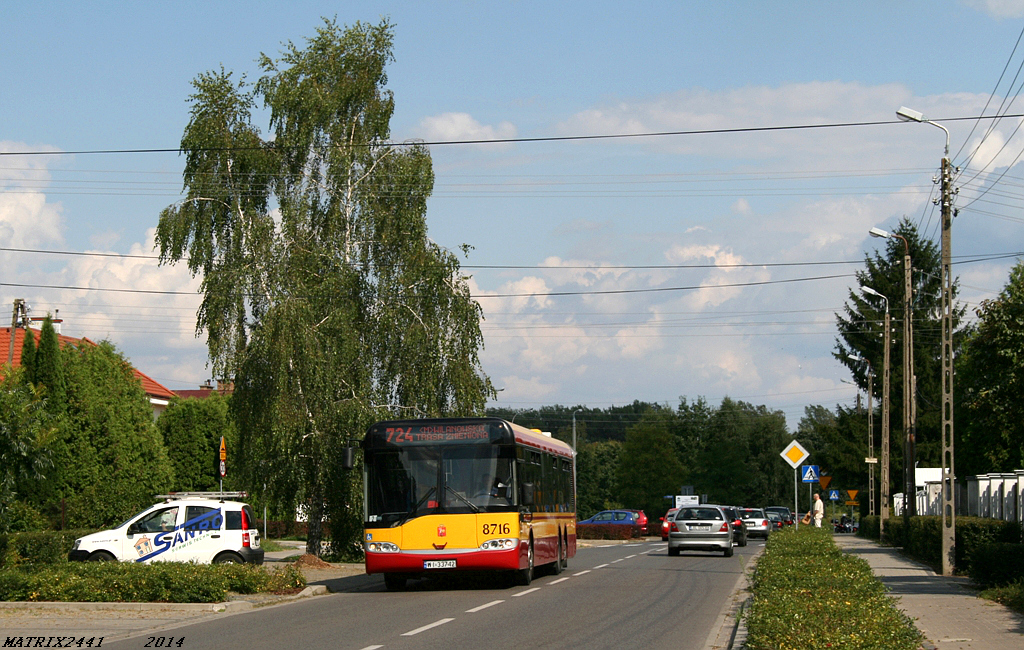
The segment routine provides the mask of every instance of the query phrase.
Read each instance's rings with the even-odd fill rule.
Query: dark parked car
[[[745,547],[747,544],[747,527],[740,514],[737,508],[730,506],[722,506],[724,512],[729,519],[734,531],[734,540],[738,546]]]
[[[784,525],[790,526],[794,524],[794,519],[789,507],[774,506],[764,507],[765,512],[768,513],[774,512],[778,514],[782,520]]]

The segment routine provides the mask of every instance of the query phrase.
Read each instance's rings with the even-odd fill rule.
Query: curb
[[[747,632],[743,614],[752,602],[752,596],[743,594],[749,591],[749,572],[753,567],[753,561],[757,558],[756,554],[750,558],[751,562],[745,566],[734,587],[728,601],[718,616],[704,645],[702,650],[739,650],[745,647]]]
[[[305,598],[329,594],[329,589],[324,585],[312,585],[306,587],[299,593],[256,603],[246,600],[238,600],[215,603],[152,603],[130,602],[65,602],[43,601],[20,601],[16,602],[0,601],[0,609],[7,610],[34,609],[72,611],[111,610],[124,612],[157,610],[191,612],[235,613],[249,610],[262,606],[281,604]]]

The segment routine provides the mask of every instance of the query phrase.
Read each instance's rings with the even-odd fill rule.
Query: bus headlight
[[[366,551],[374,553],[396,553],[400,550],[398,546],[389,542],[368,542],[366,545]]]
[[[519,539],[492,539],[481,544],[481,550],[507,550],[515,548],[519,545]]]

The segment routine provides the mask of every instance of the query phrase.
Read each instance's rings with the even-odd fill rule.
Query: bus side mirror
[[[345,470],[352,470],[355,465],[355,448],[351,446],[347,446],[343,448],[342,457],[342,468]]]
[[[522,483],[522,505],[527,506],[533,506],[535,501],[534,496],[534,484],[530,483]]]

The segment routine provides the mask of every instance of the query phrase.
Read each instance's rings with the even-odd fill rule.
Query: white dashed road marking
[[[505,602],[504,600],[495,600],[480,606],[476,607],[472,609],[466,610],[466,613],[475,613],[481,611],[485,609]]]
[[[445,618],[435,622],[413,630],[402,634],[402,636],[412,636],[450,622],[454,620],[454,618]]]

